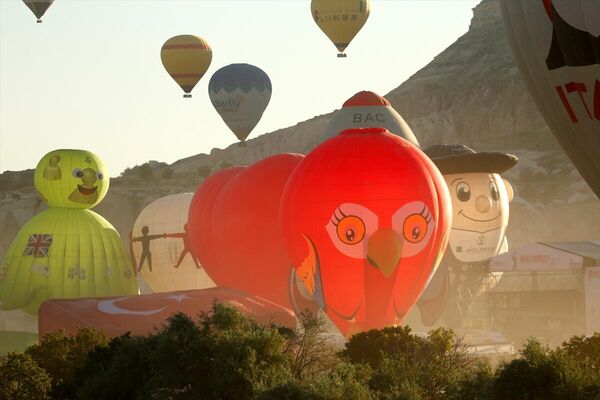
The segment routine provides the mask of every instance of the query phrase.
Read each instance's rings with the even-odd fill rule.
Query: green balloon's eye
[[[78,178],[82,178],[83,176],[83,171],[81,169],[77,168],[75,169],[74,169],[72,173],[74,177]]]
[[[98,170],[97,175],[98,180],[102,180],[103,178],[104,177],[102,172],[100,170],[99,172]]]

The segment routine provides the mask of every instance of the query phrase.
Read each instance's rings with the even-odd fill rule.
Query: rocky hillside
[[[417,73],[386,96],[410,125],[424,147],[437,143],[462,143],[479,150],[509,151],[519,157],[520,163],[506,175],[515,188],[516,198],[512,205],[509,238],[512,247],[535,241],[600,239],[600,204],[559,147],[533,103],[514,63],[504,32],[498,0],[484,0],[475,8],[469,31]],[[126,237],[141,209],[151,201],[166,194],[195,191],[207,173],[234,164],[248,164],[273,154],[284,152],[306,153],[314,147],[321,132],[328,122],[330,114],[325,114],[283,129],[263,135],[247,142],[246,146],[232,145],[225,149],[214,149],[208,154],[201,154],[178,161],[169,166],[156,162],[124,172],[122,177],[113,179],[108,196],[95,210],[107,218]],[[33,192],[31,171],[7,172],[0,176],[0,258],[4,254],[21,224],[45,207]]]

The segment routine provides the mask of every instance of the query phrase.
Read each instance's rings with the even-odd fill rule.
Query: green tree
[[[51,379],[47,373],[41,368],[37,364],[28,354],[18,353],[8,353],[4,359],[0,359],[0,399],[21,400],[44,400],[50,398],[48,394],[51,388]]]
[[[140,166],[135,168],[136,170],[136,176],[141,180],[145,182],[150,182],[154,180],[154,172],[151,166],[147,163],[145,163]]]
[[[161,175],[168,183],[172,177],[173,177],[175,173],[171,168],[167,166],[162,169]]]
[[[73,336],[66,335],[63,330],[46,334],[42,339],[40,343],[29,347],[25,352],[50,376],[52,383],[51,394],[53,398],[68,399],[75,398],[75,391],[77,383],[75,379],[76,370],[86,364],[89,353],[97,347],[108,345],[108,337],[103,333],[92,328],[82,328]]]
[[[198,175],[202,178],[207,178],[209,175],[210,177],[211,171],[212,171],[210,166],[206,165],[200,165],[202,166],[198,167]]]

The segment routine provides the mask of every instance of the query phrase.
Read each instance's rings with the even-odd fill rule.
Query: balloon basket
[[[37,19],[36,23],[37,22],[38,23],[42,23],[42,20],[41,19]]]
[[[344,53],[340,53],[336,55],[338,56],[336,57],[341,58],[345,58],[348,56]]]
[[[241,147],[246,147],[246,142],[244,141],[242,141],[238,143],[238,146]]]
[[[187,93],[183,95],[183,98],[190,98],[193,96],[191,94],[187,94]]]

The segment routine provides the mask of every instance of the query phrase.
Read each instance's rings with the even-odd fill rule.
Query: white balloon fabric
[[[334,112],[329,122],[320,138],[321,143],[347,129],[358,128],[380,127],[386,129],[390,132],[407,140],[418,147],[420,146],[418,141],[411,129],[401,116],[391,105],[388,100],[371,91],[362,91],[357,93],[346,101],[341,109]]]
[[[502,11],[509,41],[517,64],[541,113],[564,150],[596,195],[600,197],[600,116],[600,3],[596,0],[502,0]]]
[[[140,284],[143,293],[160,292],[167,292],[180,290],[201,289],[215,286],[191,251],[187,236],[187,225],[188,211],[194,193],[185,193],[166,196],[156,200],[143,209],[136,221],[130,237],[130,249],[135,267],[143,281],[151,290]]]
[[[256,66],[245,64],[231,64],[216,71],[209,83],[209,95],[211,102],[226,124],[239,140],[243,142],[259,122],[270,100],[272,89],[271,82],[266,73]]]

